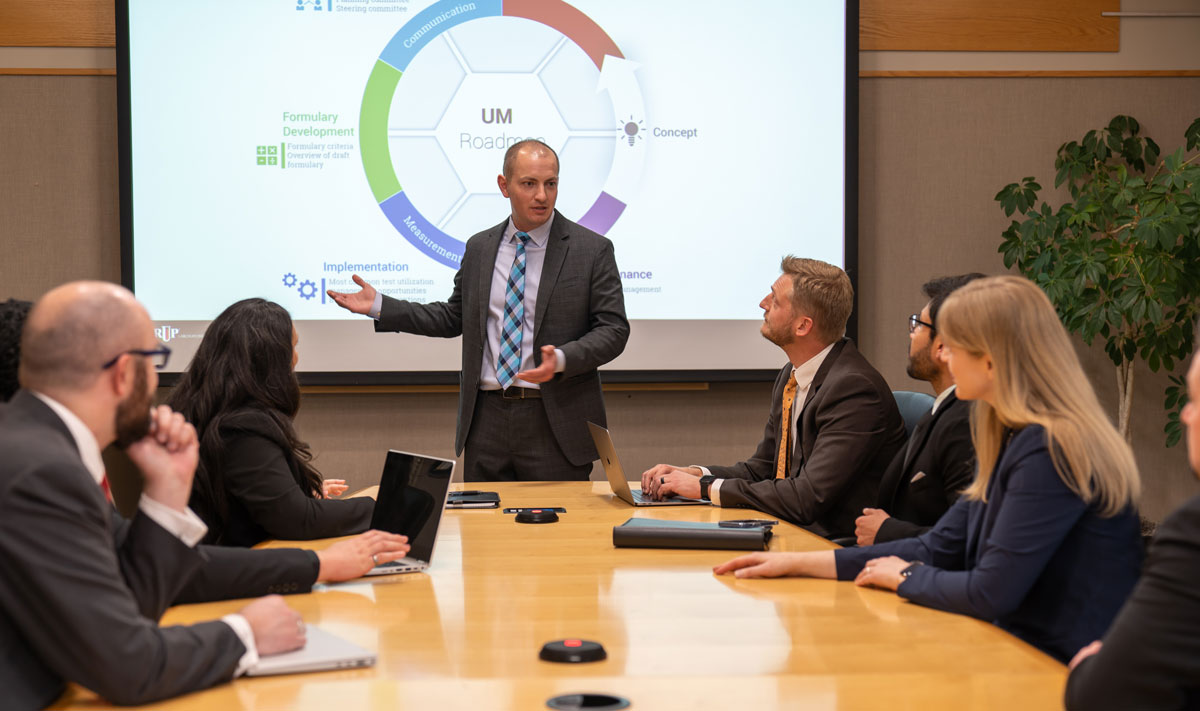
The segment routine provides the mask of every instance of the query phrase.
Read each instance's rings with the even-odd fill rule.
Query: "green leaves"
[[[1062,143],[1055,158],[1055,187],[1067,185],[1071,198],[1056,209],[1037,197],[1041,187],[1033,176],[1005,185],[994,197],[1007,216],[1019,215],[1003,232],[999,249],[1006,267],[1015,268],[1044,288],[1067,328],[1090,343],[1098,336],[1103,339],[1105,352],[1117,367],[1139,357],[1154,371],[1175,368],[1192,350],[1192,326],[1200,309],[1200,153],[1200,117],[1185,132],[1186,145],[1163,155],[1158,143],[1140,135],[1141,125],[1130,116],[1118,115],[1105,128],[1088,131],[1081,140]],[[1165,430],[1170,444],[1179,440],[1177,411]],[[1168,388],[1167,410],[1178,404]]]
[[[1042,187],[1031,177],[1026,177],[1019,183],[1012,183],[1001,189],[994,199],[1000,202],[1002,207],[1005,211],[1006,216],[1011,216],[1014,211],[1024,214],[1035,204],[1037,193]]]

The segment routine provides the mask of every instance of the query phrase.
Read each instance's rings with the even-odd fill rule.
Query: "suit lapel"
[[[538,295],[535,305],[534,342],[536,348],[538,335],[560,272],[569,248],[568,237],[568,222],[555,210],[542,268],[538,284]]]
[[[479,331],[478,335],[481,343],[487,343],[487,333],[486,328],[490,298],[491,284],[495,270],[498,251],[505,230],[510,220],[507,219],[486,235],[486,241],[483,248],[480,263],[477,268],[476,281],[476,287],[480,296],[478,303]]]
[[[920,420],[909,439],[907,445],[901,479],[905,477],[917,454],[923,449],[935,423],[936,419],[946,412],[954,400],[956,394],[952,392],[943,400],[936,413],[929,413]]]
[[[832,348],[815,375],[809,387],[803,404],[797,418],[797,430],[789,474],[797,473],[804,462],[803,445],[804,440],[803,425],[804,412],[811,401],[812,402],[832,367],[849,342],[848,338],[843,338]]]

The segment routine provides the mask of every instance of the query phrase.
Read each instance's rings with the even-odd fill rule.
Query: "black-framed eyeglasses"
[[[925,326],[932,332],[936,330],[933,324],[921,320],[919,314],[913,314],[908,317],[908,325],[910,333],[912,333],[916,330],[918,326]]]
[[[160,342],[158,348],[152,350],[138,349],[133,349],[122,352],[101,366],[102,370],[113,367],[122,355],[137,355],[153,359],[152,362],[155,368],[159,370],[163,369],[167,364],[172,350]]]

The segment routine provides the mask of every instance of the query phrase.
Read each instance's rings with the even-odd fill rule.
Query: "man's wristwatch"
[[[908,579],[918,567],[925,564],[921,561],[914,561],[904,568],[900,573],[901,579]]]
[[[710,474],[701,476],[699,480],[700,486],[700,498],[706,500],[710,500],[709,493],[711,484],[718,478]]]

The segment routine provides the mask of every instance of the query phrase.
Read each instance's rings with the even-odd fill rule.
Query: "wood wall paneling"
[[[115,12],[113,0],[3,0],[0,4],[0,46],[20,47],[115,47]]]
[[[860,0],[860,50],[989,51],[1107,52],[1119,51],[1120,19],[1103,17],[1101,13],[1121,10],[1119,0],[905,0]]]

